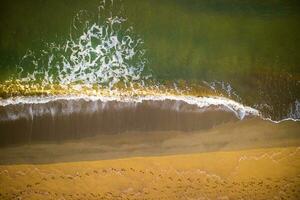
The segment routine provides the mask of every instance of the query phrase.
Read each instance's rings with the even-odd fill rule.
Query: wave
[[[226,97],[213,96],[207,97],[198,97],[187,95],[170,95],[166,94],[146,95],[133,95],[129,94],[123,95],[122,94],[116,95],[119,92],[114,91],[115,95],[108,94],[106,95],[61,95],[39,96],[20,96],[4,99],[0,99],[0,107],[2,111],[0,117],[0,121],[15,120],[21,118],[25,118],[30,119],[38,115],[38,116],[51,113],[60,113],[68,114],[84,112],[95,112],[102,108],[102,106],[95,106],[94,103],[100,103],[105,104],[111,102],[119,102],[121,106],[135,105],[150,101],[155,102],[172,101],[177,103],[173,105],[162,107],[164,109],[174,110],[178,112],[185,111],[181,105],[184,104],[194,106],[189,112],[196,112],[208,110],[212,108],[234,113],[237,118],[241,120],[248,116],[255,116],[275,123],[279,123],[283,121],[299,121],[298,117],[299,111],[299,102],[296,101],[296,107],[293,111],[291,107],[290,113],[284,118],[280,120],[272,120],[271,118],[265,117],[263,115],[259,110],[242,104]],[[79,108],[73,107],[79,102],[86,102],[87,104],[86,110],[84,111]],[[54,107],[35,111],[35,105],[38,105],[47,107],[50,103],[54,105]],[[69,106],[56,108],[55,107],[55,103],[59,103],[61,101],[68,102]],[[22,106],[23,110],[17,110],[17,108]]]
[[[48,103],[57,102],[65,100],[71,103],[82,100],[88,102],[100,102],[105,103],[114,101],[122,103],[125,105],[133,103],[134,104],[150,101],[154,102],[171,101],[184,103],[188,105],[194,105],[197,109],[191,111],[195,112],[199,112],[199,109],[204,110],[214,106],[220,109],[228,111],[233,112],[238,119],[242,119],[246,116],[250,115],[257,116],[261,115],[259,111],[253,108],[246,106],[227,98],[221,97],[203,97],[185,96],[165,95],[161,95],[131,96],[100,96],[78,95],[70,95],[66,96],[63,95],[59,96],[35,97],[15,97],[7,99],[2,99],[0,102],[1,107],[15,106],[22,105],[22,106],[27,105],[31,108],[36,104],[44,104],[46,107]],[[169,107],[167,109],[178,111],[181,111],[180,103],[179,103]],[[6,115],[2,115],[1,120],[18,119],[15,117],[9,117],[12,116],[8,114]],[[81,111],[74,108],[68,108],[67,113],[79,112]],[[92,106],[89,111],[90,112],[96,111],[100,107],[94,107]],[[4,109],[9,113],[9,108]],[[45,114],[49,113],[45,109]],[[23,113],[19,113],[21,117]]]
[[[68,139],[92,136],[99,134],[112,134],[130,131],[167,131],[171,130],[188,131],[207,129],[226,122],[240,120],[248,117],[260,115],[257,110],[242,105],[229,99],[218,97],[169,96],[164,95],[148,96],[130,96],[126,97],[122,96],[83,96],[60,96],[38,97],[18,97],[2,100],[0,102],[0,116],[1,144],[9,144],[40,140],[53,140]]]
[[[280,121],[274,121],[268,118],[263,118],[260,112],[253,108],[246,106],[227,98],[219,97],[197,97],[191,96],[157,95],[133,96],[99,96],[77,95],[68,95],[70,96],[24,97],[17,97],[0,100],[0,120],[1,140],[0,145],[6,145],[18,143],[25,143],[37,141],[59,141],[67,139],[73,139],[94,136],[100,134],[116,134],[131,131],[145,132],[162,131],[194,131],[213,128],[224,123],[233,122],[255,118],[262,120],[267,120],[276,123],[289,120],[298,121],[298,120],[288,118]]]

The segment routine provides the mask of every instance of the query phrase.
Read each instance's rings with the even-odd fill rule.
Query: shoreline
[[[233,121],[217,125],[212,128],[195,131],[152,131],[148,132],[136,131],[126,132],[114,134],[99,135],[91,137],[83,137],[78,139],[53,141],[35,142],[20,145],[0,147],[0,164],[37,163],[70,162],[86,160],[101,160],[122,158],[138,156],[153,156],[210,152],[249,149],[280,147],[300,146],[300,138],[299,133],[300,123],[296,122],[288,121],[277,124],[253,118],[241,121]]]

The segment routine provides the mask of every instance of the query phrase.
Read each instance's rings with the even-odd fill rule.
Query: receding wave
[[[89,136],[101,133],[119,133],[129,131],[156,131],[171,130],[190,131],[211,128],[216,125],[226,122],[240,120],[248,117],[260,115],[258,111],[252,108],[244,106],[232,100],[218,97],[169,96],[162,96],[125,97],[99,96],[63,96],[41,97],[17,97],[0,101],[0,126],[2,138],[6,138],[1,142],[15,143],[14,139],[24,141],[49,139],[53,140],[61,138],[69,139],[72,138]]]

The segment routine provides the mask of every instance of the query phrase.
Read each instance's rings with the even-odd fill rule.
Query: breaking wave
[[[0,101],[0,120],[1,140],[0,145],[5,145],[19,143],[38,141],[59,141],[65,139],[73,139],[92,136],[99,134],[112,134],[130,131],[150,132],[153,131],[193,131],[211,128],[219,124],[251,117],[259,116],[259,111],[242,105],[229,99],[217,97],[170,96],[161,95],[153,96],[126,97],[100,96],[86,96],[81,96],[17,97]]]
[[[75,95],[73,96],[24,97],[18,97],[2,100],[0,102],[0,120],[1,140],[0,145],[8,145],[18,143],[24,143],[38,141],[59,141],[67,139],[74,139],[102,134],[113,134],[131,131],[147,132],[156,131],[194,131],[213,128],[224,123],[250,119],[251,118],[258,118],[276,123],[288,120],[298,121],[290,118],[279,121],[273,121],[268,118],[264,118],[260,112],[254,108],[248,107],[227,98],[219,97],[171,96],[173,95],[129,96],[99,96]]]
[[[89,96],[83,95],[81,96],[60,96],[38,97],[17,97],[0,101],[0,106],[6,107],[5,112],[6,114],[2,113],[0,120],[8,120],[21,118],[27,116],[26,118],[32,118],[36,115],[40,115],[52,113],[51,109],[55,109],[56,108],[47,109],[43,109],[33,113],[32,112],[36,104],[41,105],[41,104],[46,105],[50,103],[57,102],[62,100],[71,102],[69,105],[64,108],[59,106],[59,110],[54,113],[56,113],[60,112],[65,114],[78,113],[82,112],[81,107],[72,106],[72,102],[81,100],[88,102],[90,102],[91,106],[86,108],[86,111],[91,112],[95,112],[102,108],[102,106],[98,107],[95,107],[93,102],[100,102],[104,103],[111,102],[115,101],[120,103],[126,107],[126,105],[137,104],[141,104],[148,101],[155,102],[172,101],[177,103],[171,106],[165,106],[161,108],[164,109],[173,110],[178,112],[187,110],[182,109],[182,104],[190,105],[195,106],[196,109],[188,111],[193,112],[202,112],[211,107],[230,112],[234,113],[238,119],[242,119],[246,116],[251,115],[256,116],[260,116],[259,111],[250,107],[245,106],[232,100],[220,97],[205,97],[183,96],[164,96],[166,95],[132,97],[116,96]],[[20,105],[27,108],[27,110],[23,110],[21,113],[19,109],[12,109],[10,112],[9,106],[16,107]]]

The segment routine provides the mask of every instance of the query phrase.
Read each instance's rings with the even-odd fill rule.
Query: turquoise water
[[[108,1],[104,4],[97,0],[83,1],[19,1],[15,0],[4,3],[1,7],[0,28],[0,79],[1,83],[14,79],[23,79],[22,84],[55,84],[88,83],[102,85],[106,87],[116,84],[120,81],[127,84],[138,81],[148,81],[161,85],[170,86],[183,84],[188,87],[195,85],[218,90],[218,95],[223,95],[249,106],[256,108],[275,119],[282,119],[288,117],[299,118],[300,80],[299,54],[300,50],[300,9],[298,1],[237,1],[233,0],[223,1],[198,1],[194,0],[182,1],[171,0],[153,1],[148,0],[138,1]],[[106,53],[107,59],[102,62],[97,61],[94,67],[88,66],[85,57],[71,59],[71,55],[79,46],[73,45],[66,51],[65,45],[72,41],[77,45],[81,36],[95,24],[99,27],[110,27],[106,20],[110,18],[121,17],[127,20],[115,24],[115,32],[109,31],[109,36],[115,36],[120,39],[129,36],[137,46],[132,48],[129,44],[121,50],[128,53],[131,49],[136,52],[132,58],[126,59],[114,66],[107,64],[107,70],[102,70],[105,62],[114,61],[113,56],[117,55],[114,49]],[[10,96],[10,90],[2,86],[1,96],[6,98]],[[94,47],[101,44],[106,38],[101,36],[94,41]],[[73,67],[83,63],[80,74]],[[88,51],[88,55],[95,59],[98,53]],[[61,47],[55,50],[51,49],[51,45]],[[37,75],[27,79],[36,71]],[[54,58],[49,65],[51,54]],[[68,62],[68,69],[64,57]],[[25,58],[24,55],[32,55]]]

